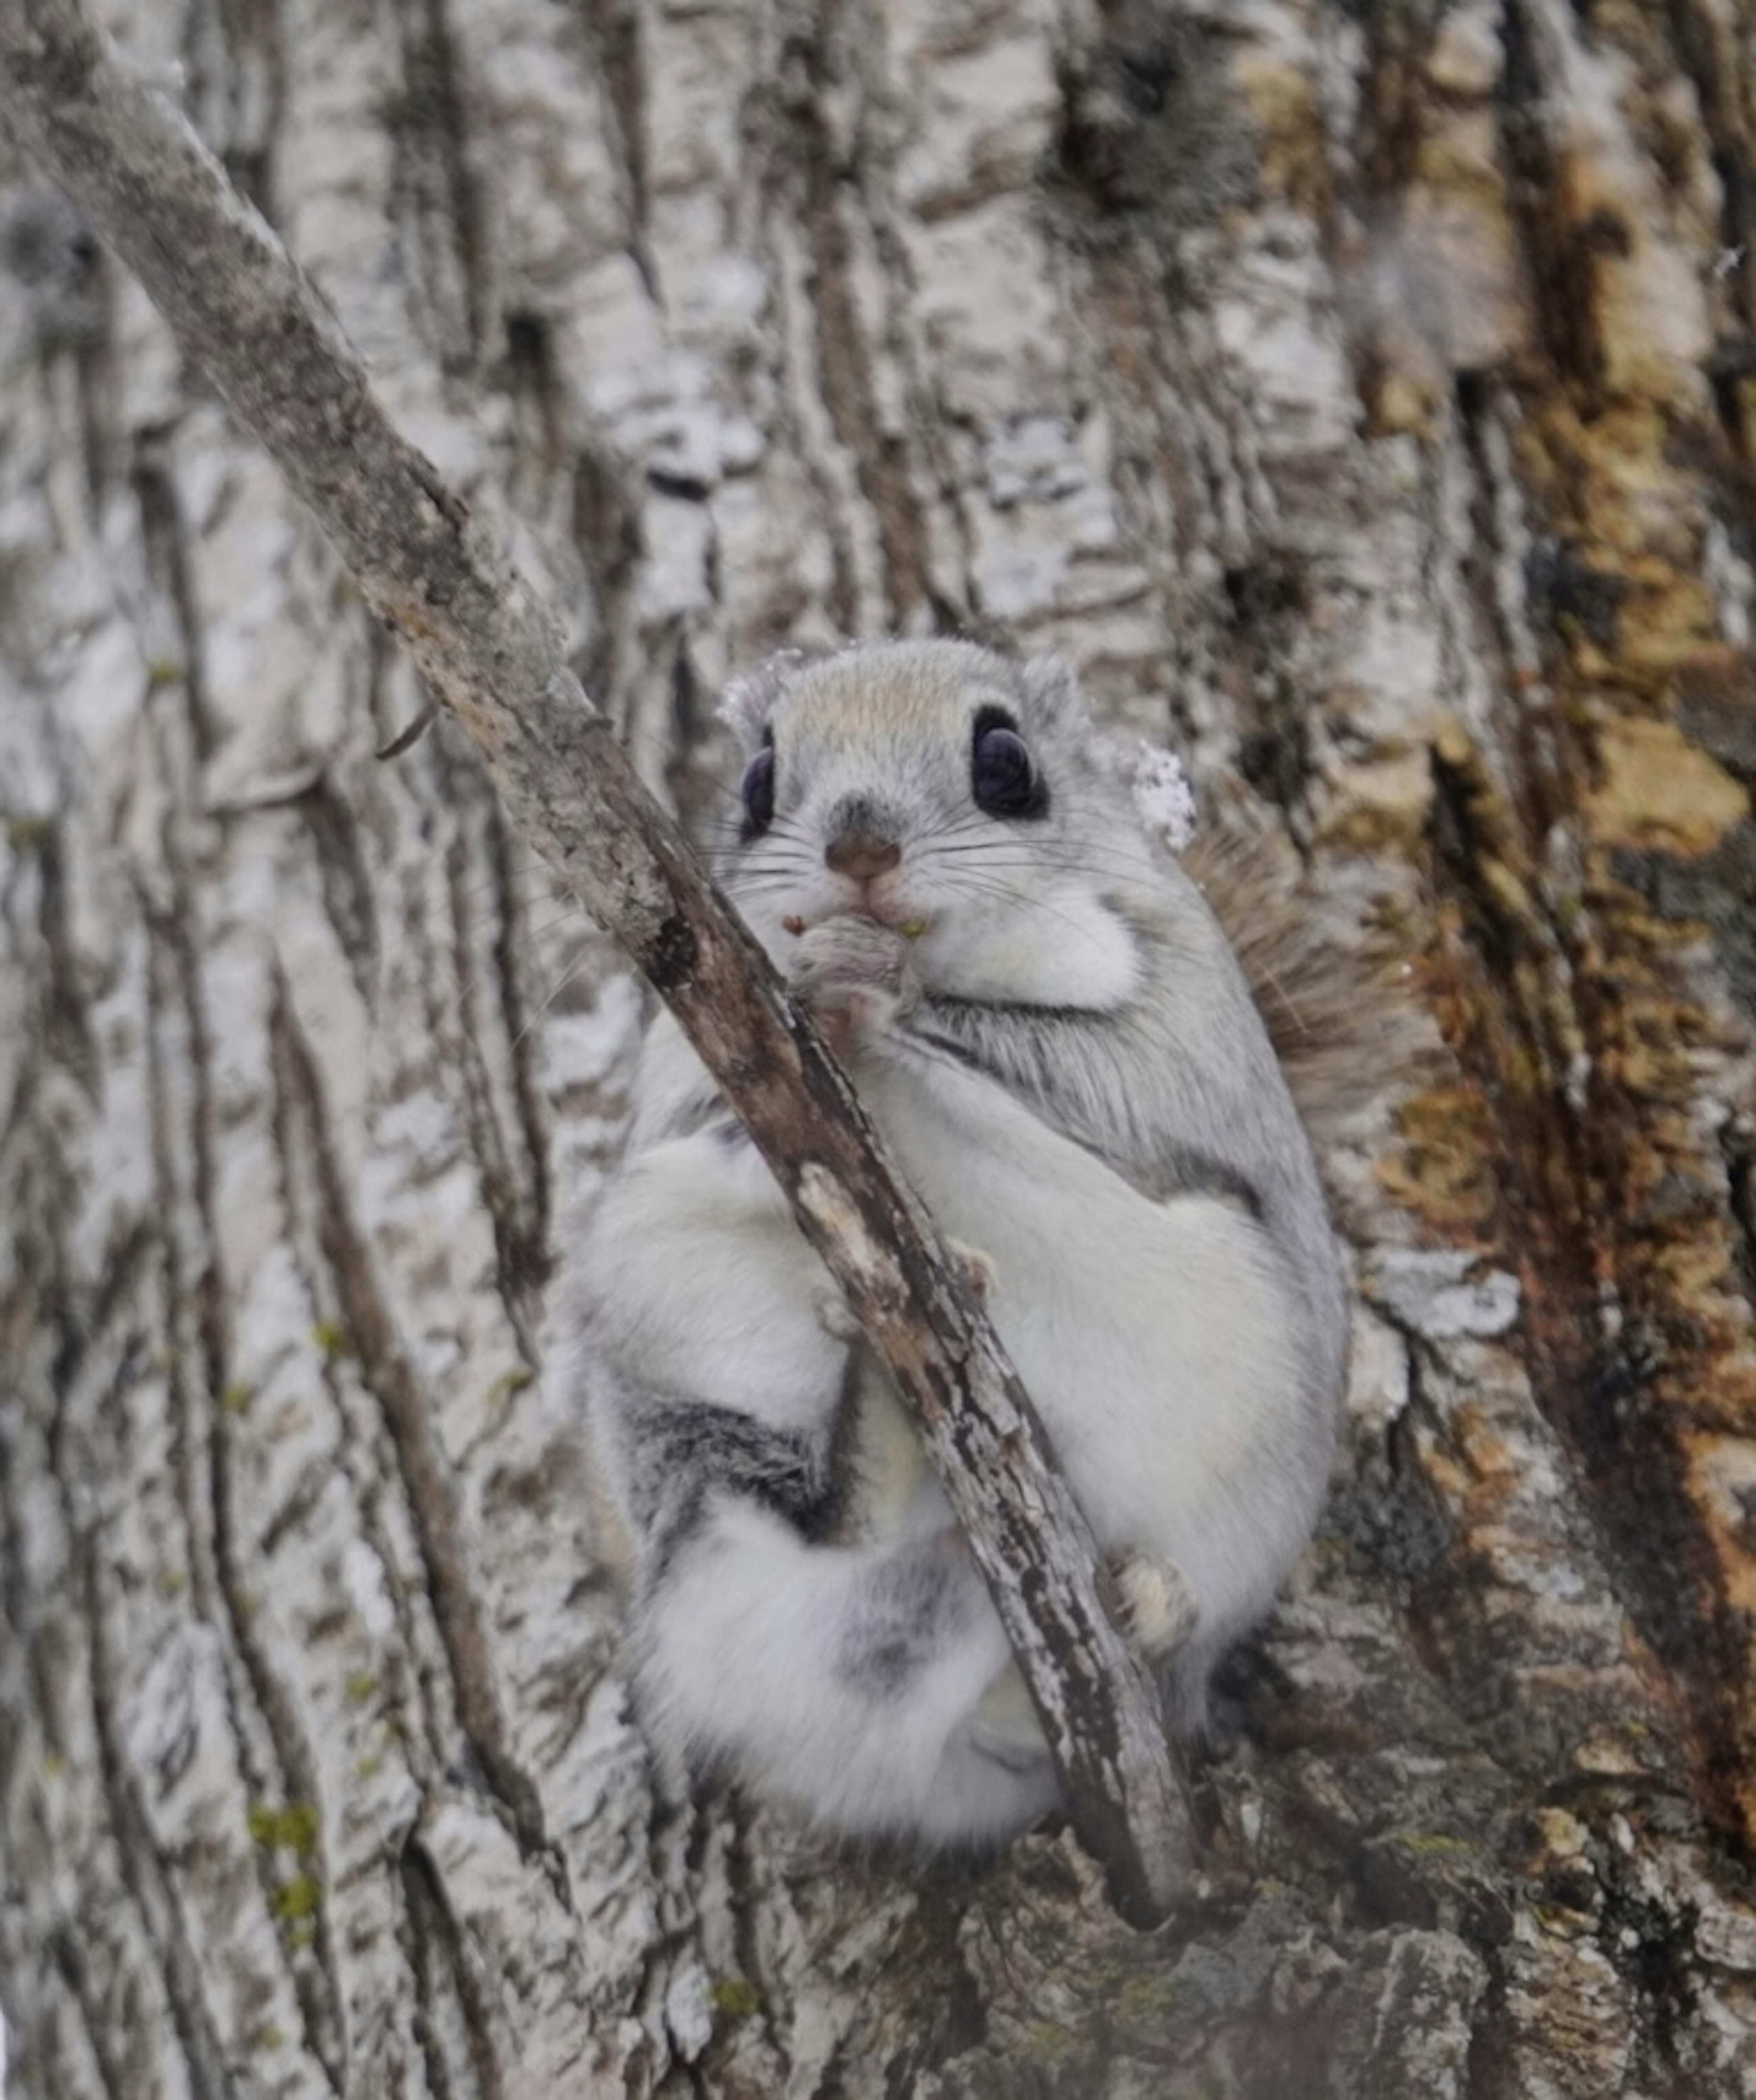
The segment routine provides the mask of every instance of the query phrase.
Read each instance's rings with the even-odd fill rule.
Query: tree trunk
[[[148,308],[19,170],[0,224],[0,791],[5,964],[0,1136],[4,1851],[0,1970],[16,2091],[29,2095],[1070,2094],[1292,2096],[1733,2095],[1756,2087],[1756,1914],[1741,1880],[1756,1830],[1756,706],[1747,659],[1753,343],[1747,25],[1692,1],[1584,22],[1547,4],[1212,15],[1140,5],[494,5],[151,0],[114,18],[321,285],[397,417],[573,613],[579,670],[683,814],[714,818],[711,698],[724,676],[782,643],[950,627],[1068,652],[1113,720],[1177,742],[1205,779],[1242,770],[1305,862],[1286,904],[1348,932],[1366,905],[1406,964],[1411,1048],[1331,1129],[1327,1163],[1362,1282],[1349,1452],[1302,1580],[1228,1677],[1239,1740],[1199,1776],[1207,1879],[1169,1926],[1130,1933],[1065,1834],[1036,1833],[980,1872],[851,1860],[739,1802],[662,1798],[615,1674],[616,1603],[574,1432],[541,1387],[543,1287],[573,1207],[611,1155],[641,998],[600,936],[552,902],[449,726],[380,761],[423,697],[292,497],[174,358]]]

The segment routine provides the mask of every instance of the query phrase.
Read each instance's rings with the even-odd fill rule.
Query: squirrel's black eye
[[[772,747],[765,746],[751,757],[742,776],[741,791],[746,814],[742,833],[746,841],[768,829],[774,814],[774,753]]]
[[[971,792],[978,806],[992,815],[1015,818],[1035,818],[1047,814],[1048,793],[1028,748],[1011,719],[998,708],[984,708],[976,716],[971,760]]]

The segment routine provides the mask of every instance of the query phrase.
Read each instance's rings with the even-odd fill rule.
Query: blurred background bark
[[[1121,1927],[1065,1836],[1036,1834],[984,1873],[847,1860],[771,1814],[658,1795],[613,1665],[617,1613],[573,1429],[542,1390],[544,1289],[573,1208],[613,1154],[642,998],[601,939],[547,890],[447,726],[380,761],[423,698],[309,524],[55,199],[0,164],[0,1979],[17,2093],[587,2095],[1729,2096],[1756,2089],[1756,854],[1749,391],[1756,371],[1749,22],[1708,0],[1573,12],[1545,0],[1421,8],[653,0],[143,0],[112,21],[314,274],[403,423],[570,612],[580,673],[676,807],[710,824],[726,767],[708,720],[723,677],[781,644],[946,629],[1069,653],[1110,720],[1178,744],[1208,790],[1241,775],[1284,844],[1284,909],[1388,944],[1404,967],[1408,1023],[1323,1136],[1361,1291],[1349,1453],[1300,1583],[1226,1679],[1237,1740],[1201,1773],[1209,1897],[1155,1936]]]

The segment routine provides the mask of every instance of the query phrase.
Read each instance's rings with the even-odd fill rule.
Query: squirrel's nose
[[[825,861],[830,870],[858,881],[869,882],[899,865],[901,847],[895,841],[865,831],[844,831],[830,841],[825,850]]]

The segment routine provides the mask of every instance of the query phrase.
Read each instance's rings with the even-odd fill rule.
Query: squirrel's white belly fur
[[[990,1083],[943,1060],[907,1058],[864,1081],[864,1097],[944,1232],[984,1255],[996,1272],[990,1316],[1045,1425],[1100,1546],[1138,1549],[1176,1562],[1200,1601],[1204,1628],[1228,1638],[1264,1608],[1264,1525],[1299,1544],[1309,1528],[1313,1490],[1307,1468],[1285,1462],[1303,1446],[1297,1371],[1287,1348],[1295,1315],[1279,1264],[1261,1229],[1233,1203],[1198,1194],[1155,1200],[1038,1120]]]
[[[1175,1564],[1192,1595],[1198,1624],[1170,1671],[1173,1718],[1195,1730],[1217,1656],[1262,1612],[1309,1533],[1324,1489],[1345,1330],[1338,1276],[1309,1149],[1230,956],[1193,886],[1124,835],[1065,678],[1010,669],[963,644],[864,650],[777,679],[755,719],[745,849],[724,871],[752,923],[837,1035],[862,1099],[941,1228],[988,1280],[988,1308],[1101,1546]],[[798,1804],[829,1828],[943,1844],[991,1842],[1034,1819],[1054,1801],[1052,1771],[995,1611],[897,1401],[761,1162],[667,1017],[649,1033],[627,1161],[599,1198],[571,1263],[567,1361],[636,1548],[632,1645],[644,1720],[661,1749]]]

